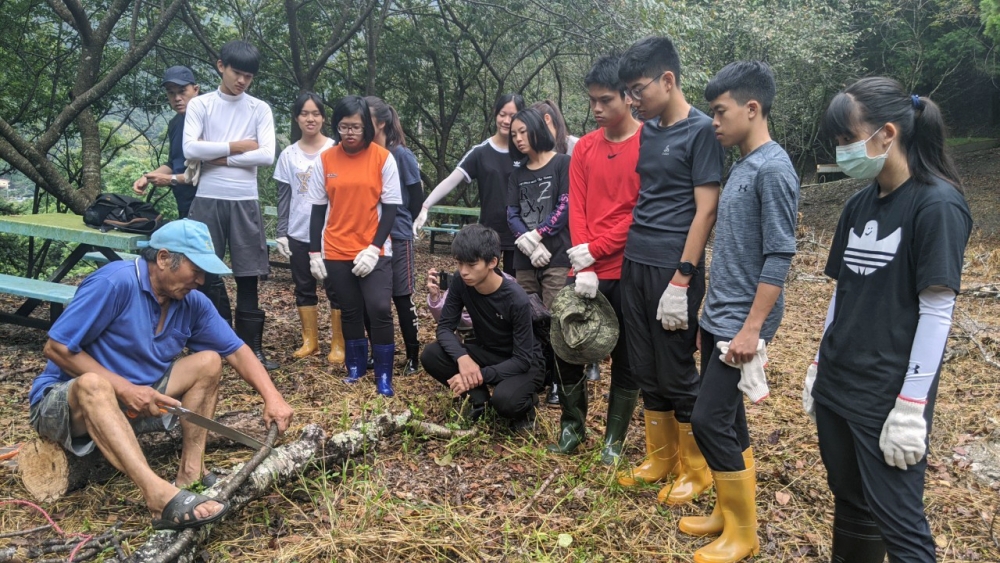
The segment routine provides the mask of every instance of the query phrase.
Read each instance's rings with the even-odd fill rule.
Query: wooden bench
[[[83,259],[99,265],[105,264],[111,261],[109,258],[99,251],[87,252],[83,257]],[[127,260],[131,261],[139,258],[139,255],[121,252],[117,253],[121,260]]]
[[[50,303],[50,312],[48,321],[29,317],[20,310],[15,314],[0,312],[0,321],[47,330],[63,311],[63,306],[70,302],[74,296],[77,289],[76,286],[3,274],[0,274],[0,293],[3,293],[46,302]]]

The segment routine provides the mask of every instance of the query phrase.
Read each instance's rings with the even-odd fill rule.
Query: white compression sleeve
[[[836,286],[834,291],[829,304],[827,314],[825,319],[823,332],[821,335],[821,340],[826,331],[832,322],[834,314],[835,309],[836,295]],[[819,351],[818,349],[814,360],[817,364],[819,360]]]
[[[940,286],[925,288],[919,295],[919,318],[910,354],[909,363],[900,396],[912,401],[924,401],[939,369],[952,321],[952,315],[956,300],[956,295],[951,289]]]
[[[445,197],[466,179],[464,172],[457,167],[453,172],[438,184],[426,198],[423,204],[423,208],[428,208],[436,204]]]

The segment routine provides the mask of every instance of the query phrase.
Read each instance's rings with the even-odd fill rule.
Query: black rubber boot
[[[554,453],[567,454],[573,453],[586,438],[586,418],[588,406],[586,381],[581,381],[571,386],[561,385],[560,405],[562,412],[560,423],[560,431],[557,443],[548,445],[547,450]]]
[[[837,507],[835,510],[833,532],[833,546],[831,563],[883,563],[886,555],[886,548],[877,525],[872,519],[858,516],[855,510],[849,510],[850,514],[843,514],[848,511]]]
[[[609,392],[608,405],[607,424],[601,460],[602,464],[611,465],[617,464],[621,457],[624,442],[639,396],[640,390],[628,390],[612,385]]]
[[[206,295],[222,318],[226,321],[229,326],[233,326],[232,312],[227,290],[224,282],[218,275],[207,275],[205,284],[198,289]]]
[[[557,383],[553,382],[549,388],[548,393],[546,400],[546,404],[551,405],[549,406],[559,405],[560,403],[559,385]]]
[[[262,338],[266,315],[264,311],[258,310],[256,311],[236,311],[235,328],[236,333],[251,349],[259,360],[267,370],[273,370],[278,368],[279,364],[266,358],[262,349]]]

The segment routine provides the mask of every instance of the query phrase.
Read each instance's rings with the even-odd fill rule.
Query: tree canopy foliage
[[[258,45],[265,59],[250,91],[273,106],[282,147],[295,138],[288,108],[299,91],[316,90],[330,105],[345,94],[379,95],[397,108],[428,184],[448,175],[464,151],[491,133],[491,105],[498,94],[516,90],[529,100],[552,99],[562,107],[572,133],[579,135],[594,127],[581,81],[595,57],[651,34],[669,34],[682,50],[683,88],[691,102],[703,106],[702,93],[706,81],[727,62],[750,58],[766,60],[774,67],[779,87],[772,120],[775,135],[804,169],[824,150],[818,136],[818,120],[830,96],[853,78],[867,74],[892,75],[918,93],[935,96],[951,114],[968,110],[962,99],[973,86],[996,99],[994,43],[1000,39],[1000,3],[996,0],[789,0],[222,0],[210,3],[181,0],[0,0],[0,75],[5,93],[0,99],[0,174],[14,170],[62,205],[80,213],[100,191],[125,191],[135,177],[165,160],[165,123],[170,114],[158,82],[164,67],[183,63],[194,69],[204,92],[216,88],[218,48],[229,39],[244,38]],[[476,193],[459,191],[455,196],[472,205]],[[268,186],[269,171],[261,170],[262,186]]]

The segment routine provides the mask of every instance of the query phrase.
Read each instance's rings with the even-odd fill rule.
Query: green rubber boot
[[[586,435],[587,396],[585,379],[576,384],[569,386],[559,383],[560,395],[560,405],[562,412],[560,423],[560,431],[557,443],[548,445],[547,450],[554,453],[567,454],[572,454],[585,439]]]
[[[607,420],[603,451],[601,457],[601,462],[606,465],[616,465],[620,460],[625,438],[639,397],[640,390],[628,390],[612,385],[609,392]]]

